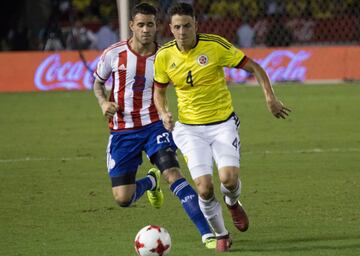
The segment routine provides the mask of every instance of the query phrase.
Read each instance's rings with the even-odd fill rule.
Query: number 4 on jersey
[[[192,75],[191,71],[191,69],[188,73],[186,80],[186,83],[191,84],[189,85],[194,86],[193,83]]]

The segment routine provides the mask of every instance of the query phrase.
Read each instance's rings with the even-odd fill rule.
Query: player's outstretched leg
[[[181,203],[185,211],[189,217],[195,225],[200,233],[202,237],[202,241],[205,247],[209,249],[215,249],[217,241],[212,232],[208,223],[200,209],[198,202],[198,196],[194,189],[188,183],[185,178],[180,178],[171,184],[170,188],[173,193],[177,196]]]
[[[155,187],[151,190],[147,190],[147,197],[151,205],[155,208],[161,208],[164,202],[164,196],[162,191],[160,187],[160,179],[161,173],[158,169],[154,168],[153,168],[148,171],[148,175],[152,176],[155,180]]]

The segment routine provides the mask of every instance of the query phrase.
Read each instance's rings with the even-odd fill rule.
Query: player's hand
[[[172,131],[174,127],[174,123],[171,112],[166,112],[161,115],[161,116],[163,123],[163,124],[165,128],[166,129],[171,132]]]
[[[269,110],[276,118],[280,118],[284,119],[288,116],[291,111],[292,110],[288,108],[283,105],[283,103],[275,98],[273,98],[267,101],[267,105]]]
[[[101,104],[101,106],[102,112],[104,116],[108,118],[112,118],[114,114],[118,111],[119,107],[115,102],[110,102],[106,101]]]

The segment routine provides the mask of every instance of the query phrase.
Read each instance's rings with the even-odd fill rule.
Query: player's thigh
[[[180,166],[176,154],[176,150],[177,148],[175,144],[171,133],[166,130],[161,122],[159,122],[152,126],[147,141],[145,145],[145,150],[152,164],[156,166],[160,170],[167,182],[171,184],[176,180],[182,177],[180,171]]]
[[[144,149],[147,155],[150,159],[156,153],[162,150],[170,150],[174,152],[175,152],[177,148],[174,142],[173,137],[171,133],[165,129],[161,121],[160,121],[148,127],[148,135],[145,142]]]
[[[110,134],[109,141],[107,149],[107,161],[108,173],[112,183],[112,187],[120,186],[124,185],[135,184],[136,174],[138,167],[142,162],[142,154],[143,144],[142,139],[134,134]]]
[[[176,144],[181,151],[184,157],[190,171],[192,178],[195,179],[201,176],[206,175],[212,175],[212,155],[210,143],[204,133],[200,131],[199,127],[195,126],[188,125],[184,125],[178,122],[177,121],[175,128],[173,132],[174,140]]]
[[[240,164],[240,137],[238,131],[238,127],[232,118],[227,121],[223,123],[213,126],[212,129],[216,129],[213,132],[213,141],[211,147],[214,159],[217,165],[218,169],[220,169],[227,166],[231,166],[239,168]]]

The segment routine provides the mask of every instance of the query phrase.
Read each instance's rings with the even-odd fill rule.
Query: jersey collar
[[[154,55],[157,51],[159,47],[158,43],[154,41],[155,45],[155,49],[154,52],[150,53],[151,54],[145,55],[143,56],[138,53],[131,48],[130,43],[130,39],[132,38],[129,38],[126,43],[127,43],[127,46],[128,48],[132,53],[138,57],[146,58]]]

